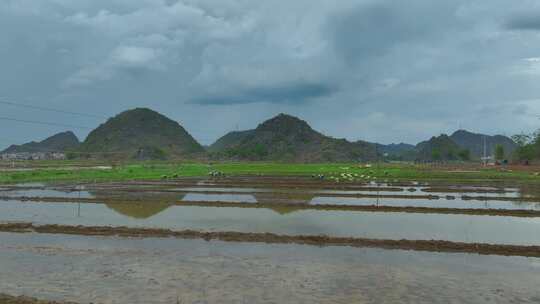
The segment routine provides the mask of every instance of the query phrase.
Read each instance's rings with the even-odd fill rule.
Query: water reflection
[[[314,197],[314,195],[308,192],[279,193],[275,192],[274,193],[268,192],[270,193],[255,193],[254,196],[258,203],[265,204],[281,203],[296,204],[308,204]]]
[[[183,201],[204,201],[227,202],[235,202],[252,203],[256,203],[257,201],[254,195],[248,194],[215,194],[193,193],[189,193],[184,196]]]
[[[277,205],[276,203],[276,205],[268,207],[266,208],[273,211],[281,215],[286,215],[291,214],[298,211],[305,210],[305,207],[299,206],[298,207],[287,205],[288,206],[281,205]]]
[[[114,211],[118,213],[134,219],[147,219],[160,213],[164,211],[173,205],[172,203],[162,202],[140,203],[129,202],[127,203],[110,203],[106,204],[107,207]]]
[[[371,206],[410,207],[448,208],[457,209],[492,209],[515,210],[540,210],[540,203],[527,202],[505,201],[488,200],[484,201],[472,200],[465,200],[455,197],[429,200],[427,199],[388,198],[362,198],[340,197],[327,197],[319,196],[314,198],[309,203],[313,205],[340,205],[363,206]]]
[[[87,191],[82,190],[80,191],[66,190],[56,189],[52,189],[46,188],[48,189],[22,189],[2,191],[1,195],[5,196],[14,197],[22,196],[31,197],[55,197],[78,198],[94,198],[94,195]]]
[[[12,201],[0,203],[0,222],[12,221],[17,222],[32,222],[38,224],[53,224],[95,226],[118,226],[160,228],[180,230],[189,229],[208,231],[231,231],[296,235],[326,235],[344,237],[356,237],[386,239],[432,239],[462,242],[475,242],[501,244],[530,245],[540,245],[540,219],[497,216],[484,216],[372,212],[341,211],[295,210],[291,208],[251,208],[172,206],[162,203],[147,202],[148,206],[129,207],[122,205],[116,209],[113,205],[81,203],[80,218],[77,214],[77,205],[69,203],[24,203]]]

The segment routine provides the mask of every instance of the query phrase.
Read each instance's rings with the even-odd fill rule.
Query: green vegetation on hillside
[[[444,134],[437,137],[433,137],[428,141],[423,142],[417,145],[417,151],[416,160],[439,161],[446,161],[465,160],[469,160],[470,156],[470,151],[466,149],[463,149],[458,145],[447,135]]]
[[[489,135],[473,133],[465,130],[458,130],[450,136],[451,140],[455,142],[461,149],[469,149],[471,158],[478,159],[484,156],[484,149],[488,156],[496,154],[496,150],[498,146],[502,147],[506,154],[510,155],[517,147],[516,143],[511,138],[501,135],[489,136]]]
[[[143,160],[148,159],[161,159],[185,157],[204,152],[203,147],[181,126],[176,122],[150,109],[139,108],[126,111],[112,118],[91,132],[80,147],[81,156],[96,156],[121,159],[132,158]]]
[[[280,114],[261,123],[253,130],[231,132],[223,136],[205,150],[180,124],[155,111],[144,108],[138,108],[120,113],[93,130],[81,145],[72,132],[66,132],[58,134],[38,143],[34,142],[19,146],[12,145],[6,152],[46,152],[50,151],[67,152],[67,159],[152,160],[205,160],[294,162],[299,163],[342,162],[374,161],[380,159],[400,161],[439,162],[449,162],[478,160],[484,153],[484,149],[490,156],[495,154],[497,160],[511,156],[518,145],[514,141],[521,142],[514,158],[522,160],[539,158],[539,149],[534,136],[520,135],[512,139],[499,135],[491,136],[458,130],[450,136],[444,135],[434,137],[415,146],[403,143],[386,145],[361,141],[352,142],[327,136],[312,129],[307,122],[291,115]]]
[[[256,129],[239,132],[232,132],[224,136],[209,148],[210,156],[215,159],[228,159],[260,161],[320,162],[341,162],[376,159],[375,145],[363,141],[351,142],[344,139],[337,139],[326,136],[312,129],[308,123],[296,117],[284,114],[279,115],[260,124]]]
[[[73,132],[69,131],[59,133],[49,137],[42,141],[38,142],[32,142],[20,145],[12,145],[0,153],[20,153],[51,152],[64,152],[76,149],[80,143],[78,139]]]

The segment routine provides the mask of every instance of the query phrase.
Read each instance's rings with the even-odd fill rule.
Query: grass
[[[466,182],[471,181],[501,181],[524,182],[540,182],[540,177],[531,172],[523,171],[504,171],[497,168],[480,168],[472,166],[462,167],[457,170],[450,167],[433,167],[409,164],[384,164],[367,167],[356,164],[302,164],[249,162],[237,163],[217,163],[213,164],[197,163],[145,162],[117,164],[106,170],[93,168],[82,168],[78,166],[87,164],[68,162],[38,162],[31,164],[34,169],[26,171],[4,171],[0,173],[0,183],[50,182],[57,181],[116,181],[142,179],[158,179],[176,177],[188,177],[207,176],[210,171],[219,171],[229,175],[305,175],[322,174],[328,177],[348,173],[368,176],[372,179],[407,180],[437,180]],[[97,162],[91,165],[99,165]]]

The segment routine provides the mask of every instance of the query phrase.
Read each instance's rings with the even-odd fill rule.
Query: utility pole
[[[375,147],[376,161],[376,165],[377,173],[378,175],[379,167],[379,158],[378,149],[378,145],[379,144],[375,143]]]
[[[487,164],[487,148],[486,137],[484,134],[483,139],[483,163],[485,167]]]

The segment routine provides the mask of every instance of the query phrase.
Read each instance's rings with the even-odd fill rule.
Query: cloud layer
[[[456,0],[442,1],[414,0],[398,2],[388,0],[298,1],[198,0],[5,0],[0,3],[0,98],[22,103],[110,116],[128,108],[139,106],[151,107],[181,122],[201,142],[208,144],[224,133],[235,128],[249,128],[279,112],[295,114],[311,122],[315,128],[333,136],[386,142],[417,142],[435,134],[454,131],[458,126],[480,132],[510,134],[535,129],[540,125],[536,115],[540,115],[540,39],[540,4],[532,0],[513,2],[498,0]],[[3,115],[10,117],[63,122],[74,125],[97,125],[100,120],[0,105]],[[11,131],[10,137],[22,141],[39,139],[61,129],[0,121],[0,128]],[[75,130],[82,139],[89,130]],[[0,139],[0,146],[11,140]]]

